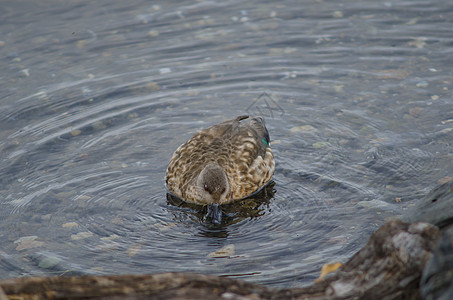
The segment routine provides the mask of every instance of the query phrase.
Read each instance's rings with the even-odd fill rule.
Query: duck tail
[[[264,144],[266,148],[270,143],[270,138],[269,133],[266,127],[264,118],[259,116],[260,117],[253,117],[250,122],[250,125],[254,130],[258,136],[257,136]]]
[[[239,121],[249,118],[249,115],[243,115],[236,117],[236,119],[234,120]]]

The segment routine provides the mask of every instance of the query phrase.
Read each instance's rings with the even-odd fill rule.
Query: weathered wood
[[[420,299],[419,286],[421,273],[426,263],[437,244],[440,234],[438,228],[428,223],[416,223],[410,224],[399,221],[393,221],[384,225],[376,232],[372,236],[364,248],[352,257],[339,272],[327,280],[328,284],[325,291],[325,295],[331,298],[344,299],[358,298],[365,299]]]
[[[453,181],[449,181],[432,190],[428,195],[417,202],[413,208],[404,216],[403,220],[410,222],[428,222],[439,227],[442,232],[442,236],[438,245],[423,271],[421,283],[421,291],[423,298],[428,300],[435,299],[453,299]]]
[[[38,277],[11,279],[0,281],[0,286],[11,299],[416,299],[420,299],[419,282],[423,268],[437,244],[440,234],[438,228],[428,223],[405,223],[401,221],[393,221],[384,225],[372,235],[366,246],[353,256],[339,271],[308,287],[291,289],[272,289],[243,281],[209,275],[185,273],[166,273],[150,275],[89,276],[69,277]]]
[[[444,231],[438,246],[435,250],[431,258],[423,270],[421,284],[421,291],[424,299],[434,300],[435,299],[444,299],[446,300],[453,299],[453,226]]]
[[[449,181],[438,186],[431,191],[424,197],[415,203],[414,207],[403,216],[403,221],[412,223],[415,222],[427,222],[435,225],[442,229],[447,227],[453,224],[453,181]]]
[[[38,277],[11,279],[2,281],[0,285],[8,296],[17,299],[113,299],[117,297],[125,299],[217,299],[223,294],[240,295],[244,296],[267,292],[266,288],[242,281],[214,276],[189,273],[161,273],[163,274],[145,275],[92,276],[62,277]]]
[[[8,299],[7,295],[6,295],[1,287],[0,288],[0,300],[8,300]]]

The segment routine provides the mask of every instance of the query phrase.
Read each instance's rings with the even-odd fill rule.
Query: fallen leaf
[[[322,270],[321,268],[321,273],[320,277],[315,280],[315,283],[319,282],[328,274],[337,271],[343,264],[339,262],[338,262],[331,264],[327,264],[323,265]]]

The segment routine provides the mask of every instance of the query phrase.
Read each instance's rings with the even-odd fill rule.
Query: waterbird
[[[222,212],[220,205],[229,203],[246,198],[260,191],[272,178],[275,168],[275,161],[270,145],[269,133],[262,117],[250,117],[246,115],[242,115],[235,118],[209,127],[198,132],[187,141],[176,149],[171,158],[166,173],[166,184],[169,192],[186,202],[208,206],[208,216],[214,224],[221,224]]]

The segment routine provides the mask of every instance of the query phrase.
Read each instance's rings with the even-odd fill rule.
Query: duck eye
[[[209,189],[207,184],[204,185],[204,190],[208,192],[209,192]]]
[[[223,194],[224,193],[226,189],[224,187],[221,192]]]

